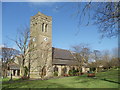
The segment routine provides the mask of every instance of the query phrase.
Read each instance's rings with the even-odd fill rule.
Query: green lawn
[[[96,74],[96,78],[90,78],[85,75],[79,76],[67,77],[55,79],[43,80],[26,81],[19,82],[9,83],[3,83],[3,88],[118,88],[118,85],[120,85],[120,82],[118,82],[118,70],[116,69],[112,70],[110,70],[106,72],[101,72]]]

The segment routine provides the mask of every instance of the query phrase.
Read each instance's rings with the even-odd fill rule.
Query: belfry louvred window
[[[46,23],[45,28],[45,32],[47,32],[48,26]]]
[[[44,22],[42,25],[42,32],[44,32]]]

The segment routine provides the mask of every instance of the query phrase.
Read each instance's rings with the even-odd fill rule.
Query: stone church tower
[[[36,15],[31,17],[30,30],[30,48],[31,50],[29,58],[30,56],[30,78],[44,78],[51,77],[52,75],[52,18],[51,16],[47,16],[43,14],[40,12],[39,11]]]

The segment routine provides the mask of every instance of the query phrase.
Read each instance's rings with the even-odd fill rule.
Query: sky
[[[84,24],[78,27],[78,18],[74,15],[76,8],[75,10],[76,3],[72,2],[63,3],[61,2],[39,2],[33,3],[35,2],[3,2],[2,5],[2,44],[0,41],[0,45],[2,45],[4,43],[8,45],[10,47],[18,49],[14,42],[13,42],[9,39],[15,39],[18,32],[20,32],[21,29],[19,28],[25,28],[23,27],[28,26],[29,28],[30,21],[30,17],[33,16],[38,13],[38,11],[48,16],[52,16],[52,46],[58,48],[66,49],[70,49],[72,46],[77,45],[81,43],[84,43],[89,44],[92,49],[99,50],[106,50],[106,49],[110,50],[114,48],[118,47],[118,40],[117,38],[113,38],[109,39],[109,38],[100,39],[100,33],[99,35],[97,26],[93,25],[85,26]],[[86,21],[87,18],[86,17],[84,21]]]

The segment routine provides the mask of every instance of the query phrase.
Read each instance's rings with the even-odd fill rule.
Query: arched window
[[[44,32],[44,22],[42,25],[42,32]]]
[[[54,72],[58,72],[58,67],[56,65],[54,68]]]
[[[46,23],[45,28],[45,32],[47,32],[48,26]]]
[[[46,68],[45,65],[42,69],[42,74],[41,72],[42,76],[44,76],[46,75]]]
[[[75,70],[75,67],[73,67],[72,70]]]
[[[62,70],[63,74],[62,72],[63,75],[67,73],[67,68],[65,66]]]

